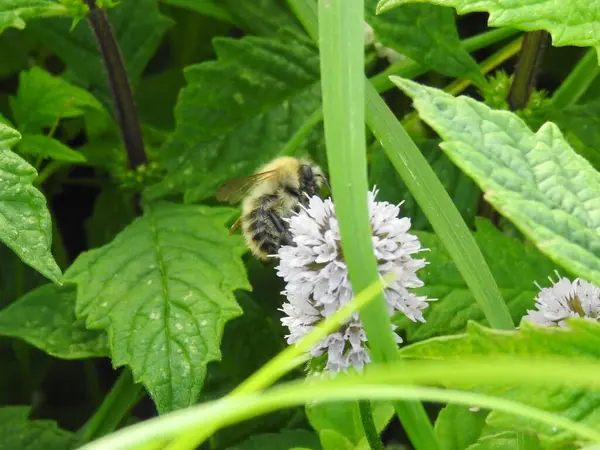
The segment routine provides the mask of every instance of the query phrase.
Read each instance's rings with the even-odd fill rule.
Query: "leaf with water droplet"
[[[37,173],[35,169],[18,155],[11,151],[12,147],[20,141],[21,135],[16,131],[6,125],[0,124],[0,240],[20,257],[22,261],[35,269],[52,281],[57,281],[61,276],[61,272],[51,253],[51,244],[52,240],[51,221],[45,198],[41,192],[32,185]]]
[[[196,401],[203,385],[208,362],[221,359],[220,344],[225,323],[242,313],[232,293],[237,289],[250,289],[241,257],[246,250],[241,236],[229,236],[226,225],[232,217],[234,209],[164,203],[145,207],[144,215],[129,225],[109,244],[81,255],[64,275],[66,279],[77,284],[76,315],[85,318],[88,329],[105,329],[109,336],[109,344],[114,366],[131,366],[135,380],[145,385],[161,413],[191,405]]]

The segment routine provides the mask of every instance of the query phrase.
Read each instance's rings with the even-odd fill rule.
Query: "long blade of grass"
[[[360,0],[319,0],[319,40],[325,137],[332,191],[339,223],[342,249],[349,273],[349,278],[354,292],[360,292],[378,279],[377,261],[373,252],[371,228],[367,200],[368,185],[366,151],[364,77],[364,49],[363,26],[364,2]],[[397,348],[384,296],[381,290],[376,299],[365,307],[359,314],[368,340],[370,357],[376,362],[392,361],[398,359]],[[433,450],[438,447],[433,429],[423,406],[418,403],[396,403],[395,409],[415,448]]]
[[[600,432],[581,423],[513,401],[462,391],[422,388],[414,384],[434,384],[447,382],[504,386],[516,383],[532,386],[578,387],[596,390],[600,388],[600,380],[597,375],[597,363],[569,358],[522,359],[493,357],[461,361],[414,361],[386,366],[376,366],[361,377],[356,376],[340,377],[335,380],[315,380],[288,383],[262,393],[226,398],[171,413],[131,426],[84,446],[81,450],[106,450],[133,449],[205,426],[220,428],[274,410],[314,401],[336,401],[361,399],[386,400],[392,398],[415,399],[473,405],[526,417],[567,430],[591,441],[600,442]]]

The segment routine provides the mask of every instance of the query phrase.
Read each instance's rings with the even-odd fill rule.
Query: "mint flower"
[[[522,319],[546,326],[566,326],[565,320],[571,317],[580,317],[592,320],[598,320],[600,313],[600,288],[580,278],[576,278],[573,282],[555,272],[558,278],[556,282],[549,278],[553,286],[543,288],[536,284],[540,291],[536,298],[535,309],[529,311]]]
[[[279,262],[276,273],[286,281],[286,287],[283,293],[288,297],[281,310],[287,315],[280,321],[289,329],[288,344],[294,344],[312,329],[317,322],[329,316],[349,301],[354,295],[349,281],[347,268],[342,252],[338,223],[332,201],[314,196],[309,201],[309,206],[287,220],[295,245],[282,246],[278,252]],[[422,312],[428,305],[428,298],[411,293],[408,289],[422,287],[423,283],[415,273],[426,265],[425,259],[413,259],[412,255],[423,250],[417,237],[408,233],[410,226],[410,218],[398,218],[400,208],[389,203],[375,201],[376,190],[368,193],[368,200],[373,248],[378,264],[378,271],[381,276],[393,272],[396,276],[396,280],[385,288],[384,294],[390,316],[400,311],[411,320],[425,322]],[[328,336],[312,350],[311,355],[315,357],[327,354],[326,371],[335,372],[352,367],[360,371],[370,360],[365,344],[367,339],[358,315],[356,313],[339,331]],[[396,335],[397,343],[402,339]]]

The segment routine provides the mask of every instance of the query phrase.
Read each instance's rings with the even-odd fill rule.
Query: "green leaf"
[[[473,444],[466,448],[466,450],[513,450],[518,448],[518,440],[516,432],[507,431],[483,437]]]
[[[135,86],[146,65],[155,52],[166,30],[172,25],[172,21],[159,14],[157,0],[127,0],[106,11],[123,58],[130,83]],[[67,19],[53,19],[31,25],[31,27],[43,42],[61,58],[69,69],[85,87],[89,86],[96,96],[108,107],[112,107],[106,75],[95,39],[87,22],[80,22],[73,30],[71,21]]]
[[[168,172],[163,189],[184,191],[186,202],[199,201],[212,195],[218,185],[232,178],[250,174],[261,164],[276,156],[320,105],[318,54],[312,45],[299,42],[288,36],[280,39],[248,37],[238,40],[218,38],[213,41],[219,60],[188,67],[185,74],[189,85],[181,91],[175,112],[177,125],[175,131],[159,153]]]
[[[412,342],[440,335],[462,332],[469,320],[487,323],[482,312],[439,238],[431,233],[417,233],[424,248],[428,248],[432,251],[422,254],[430,263],[418,273],[425,286],[414,292],[439,300],[430,303],[428,308],[423,311],[427,323],[413,322],[401,316],[400,326],[405,330],[408,340]],[[555,267],[552,263],[535,249],[514,238],[509,237],[498,230],[486,219],[477,218],[474,236],[492,272],[515,323],[534,305],[534,298],[538,292],[534,282],[542,282],[552,275]]]
[[[414,358],[459,361],[466,358],[480,356],[493,357],[533,357],[554,356],[588,358],[593,361],[597,361],[600,353],[600,324],[583,319],[577,319],[569,322],[568,328],[538,326],[522,320],[519,331],[504,331],[488,329],[474,322],[469,323],[466,334],[455,336],[448,336],[435,338],[405,347],[400,350],[400,356],[407,358]],[[564,387],[550,388],[541,384],[535,387],[528,385],[503,386],[471,385],[463,383],[458,387],[498,396],[525,403],[540,409],[571,418],[595,428],[600,427],[600,394],[586,389]],[[552,446],[571,441],[573,437],[567,432],[520,416],[518,417],[492,411],[487,418],[487,422],[500,429],[529,430],[539,433],[541,438]]]
[[[348,449],[369,449],[360,415],[358,402],[338,402],[334,403],[318,403],[306,405],[307,416],[312,427],[318,431],[324,450],[338,448],[329,441],[338,442],[342,436],[349,445]],[[372,407],[374,420],[377,431],[381,432],[388,424],[394,414],[392,403],[382,402],[373,402]]]
[[[59,141],[48,136],[44,135],[24,134],[18,148],[19,153],[30,155],[42,158],[74,163],[87,161],[85,156],[78,152],[70,148]]]
[[[465,77],[483,83],[484,79],[476,62],[462,46],[457,30],[453,12],[448,8],[426,4],[404,5],[382,15],[375,15],[378,0],[367,0],[365,4],[366,10],[365,20],[372,26],[378,41],[428,68],[452,77]]]
[[[583,157],[576,154],[553,123],[545,124],[534,134],[519,117],[509,111],[495,111],[483,104],[467,97],[454,98],[440,90],[420,85],[394,76],[393,81],[408,95],[413,98],[414,104],[423,120],[440,134],[444,141],[440,146],[455,163],[475,181],[485,193],[486,200],[511,221],[547,255],[558,264],[593,283],[600,284],[600,216],[595,212],[600,210],[600,176]]]
[[[18,132],[0,123],[0,240],[20,257],[22,261],[31,266],[52,281],[57,281],[61,276],[61,272],[51,253],[52,229],[50,215],[46,205],[46,200],[42,193],[32,185],[37,175],[35,169],[20,157],[10,150],[21,138]]]
[[[303,29],[293,13],[291,12],[286,0],[249,0],[240,2],[239,0],[218,0],[218,3],[227,10],[237,25],[250,33],[262,36],[277,37],[280,33],[281,29],[287,29],[300,36],[305,36]]]
[[[320,432],[320,441],[322,446],[324,450],[354,450],[354,446],[346,437],[339,433],[333,430],[329,429],[325,429]]]
[[[73,13],[81,10],[81,8],[69,8],[67,2],[59,2],[52,0],[3,0],[0,4],[0,33],[9,28],[24,29],[26,20],[45,17],[60,16],[67,16]]]
[[[19,338],[53,356],[63,359],[80,359],[92,357],[102,357],[108,355],[108,347],[106,334],[102,332],[86,330],[84,321],[75,318],[75,308],[76,292],[74,286],[59,286],[52,284],[47,284],[29,292],[6,308],[0,311],[0,335]]]
[[[490,16],[488,22],[489,27],[511,27],[526,31],[545,30],[552,34],[552,46],[592,46],[600,53],[600,36],[589,31],[600,25],[600,13],[593,3],[586,0],[564,0],[560,2],[549,0],[526,1],[522,0],[428,0],[427,2],[443,6],[452,7],[460,14],[467,14],[473,12],[488,12]],[[380,13],[397,6],[409,3],[421,2],[427,0],[380,0],[377,8]]]
[[[315,434],[305,430],[283,430],[278,433],[270,433],[254,435],[245,441],[237,445],[228,448],[228,450],[287,450],[300,447],[317,450],[321,448],[318,438]]]
[[[55,422],[44,420],[28,421],[31,407],[19,406],[5,406],[0,408],[0,449],[5,450],[27,449],[28,450],[67,450],[75,448],[78,440],[77,436],[70,432],[58,428]]]
[[[470,445],[478,440],[485,425],[486,411],[471,411],[467,406],[450,404],[443,408],[438,416],[435,423],[435,432],[441,447],[440,450],[464,450]]]
[[[233,19],[226,9],[214,0],[161,0],[163,3],[191,10],[203,15],[215,18],[227,22],[234,23]]]
[[[60,78],[52,75],[38,67],[34,67],[27,71],[20,72],[19,85],[16,96],[10,99],[13,116],[21,133],[27,129],[34,132],[44,127],[51,126],[60,118],[69,118],[81,116],[87,108],[102,110],[102,106],[94,96],[85,90],[75,86]]]
[[[473,225],[477,211],[481,193],[476,184],[466,175],[457,168],[439,147],[439,140],[427,140],[419,146],[421,152],[433,169],[451,197],[469,227]],[[431,229],[430,223],[420,208],[381,147],[378,145],[371,159],[369,168],[370,174],[370,183],[376,185],[379,191],[378,199],[388,201],[395,204],[402,202],[402,214],[411,218],[411,228],[418,230]]]
[[[88,329],[107,329],[113,364],[118,367],[126,364],[131,368],[136,382],[142,382],[148,389],[161,413],[193,404],[201,391],[208,362],[220,359],[220,342],[225,323],[242,313],[232,292],[237,289],[250,289],[240,257],[246,250],[241,237],[229,235],[225,224],[231,219],[232,209],[160,203],[146,208],[143,217],[137,219],[105,246],[82,254],[67,271],[65,279],[78,284],[76,316],[85,316]]]
[[[590,162],[596,170],[600,170],[600,148],[597,143],[600,142],[600,101],[596,101],[585,104],[569,106],[565,108],[556,108],[551,106],[539,112],[537,119],[540,123],[535,125],[540,125],[544,122],[549,121],[554,122],[561,130],[574,149],[576,151]]]

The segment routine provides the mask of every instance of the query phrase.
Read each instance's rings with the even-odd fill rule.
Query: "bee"
[[[267,260],[269,255],[273,255],[283,245],[294,245],[288,227],[288,223],[284,220],[300,210],[301,205],[306,206],[310,197],[319,193],[321,187],[328,184],[326,177],[320,167],[308,159],[289,157],[278,157],[260,168],[255,174],[245,177],[234,179],[221,186],[216,193],[217,200],[232,203],[242,202],[242,216],[231,226],[230,235],[241,226],[247,244],[252,253],[260,260]]]

